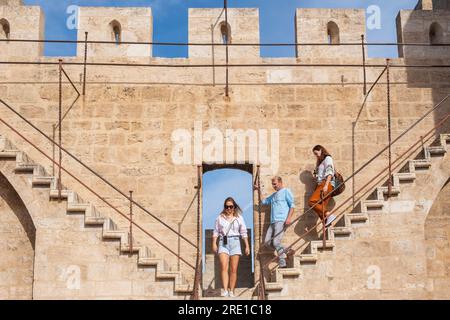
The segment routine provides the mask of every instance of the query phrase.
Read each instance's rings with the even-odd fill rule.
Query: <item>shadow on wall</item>
[[[2,173],[0,173],[0,197],[12,210],[16,216],[26,234],[31,245],[34,251],[35,248],[36,230],[33,221],[24,203],[13,187]]]
[[[397,17],[397,28],[398,42],[409,43],[424,43],[433,45],[450,43],[450,32],[445,31],[450,29],[450,2],[439,0],[420,0],[415,10],[401,10]],[[437,105],[446,95],[450,94],[450,70],[447,68],[418,69],[408,68],[406,71],[406,80],[408,84],[408,88],[429,88],[431,92],[432,105]],[[404,58],[405,64],[409,65],[414,64],[444,64],[448,65],[450,62],[450,51],[448,46],[431,46],[427,47],[419,46],[407,46],[403,47],[399,46],[399,57]],[[447,102],[434,112],[433,116],[435,125],[446,116],[450,111],[450,102],[448,99]],[[412,93],[408,101],[415,102],[427,98],[418,96],[421,93],[417,92],[417,94]],[[450,121],[446,121],[448,122],[437,132],[436,137],[441,132],[450,132]],[[431,107],[430,103],[425,102],[426,105],[416,106],[425,113]]]
[[[23,202],[4,175],[0,174],[0,300],[33,299],[34,255],[36,230],[30,215]]]
[[[450,293],[449,289],[450,287],[450,217],[450,178],[441,190],[433,205],[430,210],[425,222],[425,235],[427,258],[427,272],[428,278],[433,284],[433,290],[429,293],[433,296],[427,297],[430,299],[450,299]]]

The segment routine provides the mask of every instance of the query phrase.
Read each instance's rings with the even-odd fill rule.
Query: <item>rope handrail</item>
[[[389,144],[380,151],[370,159],[350,176],[341,183],[334,189],[338,189],[342,185],[351,180],[354,176],[358,175],[361,171],[374,161],[387,150],[391,146],[401,139],[404,136],[414,128],[424,119],[430,114],[439,108],[450,96],[448,93],[441,101],[423,115],[410,126]],[[304,214],[294,219],[289,225],[285,225],[282,231],[279,232],[272,236],[271,241],[276,237],[287,230],[287,229],[295,224],[295,222],[299,221],[302,216],[307,214],[311,212],[315,207],[321,203],[320,200],[304,212]],[[282,253],[287,253],[286,247]],[[261,206],[261,202],[257,205]]]
[[[194,300],[199,300],[200,296],[199,291],[201,287],[201,265],[202,261],[201,256],[202,255],[201,248],[201,229],[200,225],[201,213],[201,202],[200,195],[202,187],[202,167],[197,165],[197,185],[196,187],[197,191],[196,195],[197,203],[197,239],[196,258],[196,262],[194,276],[194,282],[193,291],[191,297]]]
[[[265,300],[266,298],[266,292],[264,274],[264,267],[262,261],[260,251],[261,253],[261,246],[263,242],[262,239],[262,217],[261,206],[259,205],[261,202],[260,179],[260,167],[258,164],[257,168],[256,177],[255,175],[254,185],[258,186],[257,190],[258,196],[258,211],[259,227],[258,225],[259,233],[259,253],[257,257],[258,257],[260,269],[259,280],[259,285],[258,296],[259,300]]]
[[[164,248],[174,255],[190,267],[194,269],[195,267],[190,263],[155,237],[125,214],[90,187],[74,174],[62,166],[60,166],[58,162],[54,160],[48,155],[40,148],[34,144],[11,125],[4,120],[4,119],[0,117],[0,122],[2,123],[33,147],[45,157],[85,188],[97,197],[108,206],[115,211],[125,219],[135,226],[145,234],[151,238]]]
[[[385,167],[378,175],[372,176],[372,181],[378,177],[381,178],[374,183],[372,182],[366,185],[356,192],[356,194],[360,193],[366,188],[368,188],[363,194],[358,197],[357,201],[361,200],[364,196],[368,194],[371,190],[368,186],[372,184],[371,188],[375,187],[384,180],[388,178],[388,173],[383,173],[387,171],[388,167]],[[321,225],[324,225],[320,222],[314,226],[303,234],[298,237],[294,242],[287,247],[287,250],[291,250],[295,253],[298,249],[292,249],[292,247],[314,230]],[[421,148],[420,144],[425,140],[419,140],[408,150],[412,152],[410,152],[408,156],[411,156]],[[347,211],[347,210],[353,206],[350,204],[338,214],[335,214],[337,219],[344,215]],[[351,199],[350,197],[339,206],[332,211],[335,212]],[[402,164],[403,166],[407,158],[398,164],[394,166],[394,169],[398,169]],[[397,158],[393,163],[395,163],[405,156],[408,151],[407,151]],[[272,259],[266,266],[267,266],[276,259]],[[317,231],[319,232],[323,232],[323,227]],[[269,271],[271,272],[278,266],[275,266]],[[448,116],[444,119],[448,120],[450,117],[449,113]],[[433,136],[429,136],[427,140],[428,140]],[[381,177],[380,174],[384,174]]]
[[[77,96],[70,106],[62,116],[61,121],[63,121],[67,116],[70,112],[81,95],[79,91],[61,64],[61,71],[65,76],[77,94]],[[56,130],[62,124],[60,123],[59,122],[54,125],[54,130]]]
[[[289,250],[297,243],[305,237],[322,224],[323,223],[319,222],[317,224],[298,237],[295,241],[286,248],[287,252]],[[336,214],[336,219],[345,214],[346,212],[352,205],[350,205],[343,209],[337,216]],[[384,174],[379,180],[372,184],[375,186],[387,178],[387,174]],[[422,136],[421,139],[417,141],[414,145],[415,147],[419,144],[423,145],[424,141]],[[407,151],[406,151],[395,160],[393,164],[406,155]],[[364,197],[367,193],[371,191],[370,188],[366,192],[361,195],[357,200],[358,201]],[[276,258],[272,258],[268,263],[263,266],[268,268],[268,265],[276,260]],[[255,282],[255,286],[261,284],[261,281],[264,281],[264,277],[262,280],[261,278]],[[270,269],[269,268],[269,272],[273,272],[277,267],[277,265]],[[402,162],[393,168],[397,168],[399,167],[404,163]],[[362,188],[355,193],[361,192],[367,185]],[[342,207],[343,203],[339,207],[334,209],[333,212]],[[450,118],[450,112],[444,119]],[[417,148],[409,154],[410,155],[419,149]],[[379,175],[375,175],[373,178],[374,179],[380,176]],[[347,202],[351,199],[350,197],[344,201]],[[322,229],[316,230],[319,232],[323,231],[323,227]],[[387,171],[387,166],[386,168],[380,172]],[[293,249],[294,255],[297,249]],[[430,132],[435,131],[431,130]],[[301,217],[306,216],[302,215]],[[420,145],[419,148],[420,150]]]
[[[430,130],[423,136],[418,140],[409,148],[404,152],[395,160],[391,163],[393,164],[397,163],[399,160],[409,153],[411,153],[411,155],[420,148],[423,143],[429,140],[433,137],[432,133],[436,131],[440,127],[447,122],[450,118],[450,113],[448,113],[437,125]],[[355,193],[357,194],[364,190],[367,186],[372,184],[375,186],[384,180],[389,175],[384,173],[390,168],[387,166],[378,173],[371,178],[369,183],[361,188]],[[284,253],[289,252],[293,246],[314,230],[319,226],[324,224],[322,222],[318,222],[315,226],[308,230],[304,233],[298,236],[297,239],[283,250]],[[353,199],[354,195],[352,195],[342,202],[338,207],[333,209],[331,213],[334,213],[341,208],[348,202]],[[348,206],[348,207],[342,210],[342,212],[336,215],[336,220],[343,215],[344,215],[351,205]],[[309,210],[315,206],[313,206],[302,215],[295,220],[298,220],[305,215],[311,211]],[[265,264],[265,267],[276,260],[276,257]],[[401,162],[393,167],[396,169],[401,166],[404,162]],[[366,193],[370,191],[370,189],[356,200],[359,201]],[[373,182],[377,178],[384,174],[379,180],[374,183]],[[319,232],[324,230],[322,228]],[[408,160],[407,158],[402,161]],[[420,146],[417,148],[418,144]],[[294,221],[290,226],[295,222]]]
[[[171,231],[176,234],[185,241],[193,247],[196,248],[196,246],[193,242],[177,231],[155,215],[153,214],[139,203],[132,199],[118,188],[97,172],[55,141],[47,135],[40,129],[18,112],[12,107],[0,98],[0,102],[34,129],[51,143],[59,148],[65,153],[87,170],[105,183],[110,187],[121,195],[126,199],[152,217]]]
[[[226,68],[245,68],[268,67],[331,67],[354,68],[359,68],[363,67],[370,68],[384,68],[386,64],[352,64],[346,63],[342,64],[322,63],[261,63],[257,64],[253,63],[205,64],[189,64],[185,63],[169,64],[136,63],[94,62],[80,62],[68,61],[63,63],[64,65],[85,66],[96,66],[119,67],[149,67],[164,68],[162,67],[171,68],[209,68],[213,67]],[[450,64],[391,64],[389,68],[450,68]],[[0,61],[0,65],[59,65],[59,62],[45,61]]]
[[[117,45],[118,43],[122,45],[144,45],[167,46],[211,46],[211,43],[201,42],[176,42],[132,41],[120,41],[120,42],[108,40],[72,40],[50,39],[0,39],[0,42],[12,42],[35,43],[51,43],[74,44],[106,44]],[[450,43],[439,43],[433,44],[425,42],[412,42],[408,43],[398,42],[354,42],[328,43],[316,42],[294,43],[282,43],[284,42],[276,43],[236,43],[234,42],[227,45],[232,46],[247,46],[270,47],[275,47],[279,46],[282,47],[291,46],[295,47],[308,46],[361,46],[362,44],[366,46],[416,46],[429,47],[450,46]],[[226,46],[227,44],[220,42],[213,44],[216,46]]]

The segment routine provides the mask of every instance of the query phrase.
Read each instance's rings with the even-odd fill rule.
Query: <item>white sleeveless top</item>
[[[227,235],[226,234],[229,229],[228,236],[241,236],[244,238],[248,237],[247,232],[247,228],[244,220],[241,214],[237,218],[233,217],[229,222],[221,213],[217,218],[215,222],[215,227],[213,233],[214,238],[215,237]]]
[[[327,156],[318,167],[317,170],[317,183],[319,184],[324,180],[325,180],[328,175],[332,176],[331,184],[334,188],[335,186],[335,173],[334,164],[333,160],[331,156]]]

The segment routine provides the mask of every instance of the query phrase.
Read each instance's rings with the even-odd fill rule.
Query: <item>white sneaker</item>
[[[228,297],[229,296],[229,292],[226,290],[225,290],[221,293],[221,297]]]
[[[336,216],[332,214],[332,215],[329,216],[326,221],[326,225],[324,226],[328,227],[336,218]]]
[[[234,298],[235,296],[233,292],[231,291],[229,291],[228,296]]]

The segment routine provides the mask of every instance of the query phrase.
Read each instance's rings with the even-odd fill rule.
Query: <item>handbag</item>
[[[335,180],[336,188],[333,190],[332,195],[332,196],[336,196],[342,194],[345,190],[346,186],[345,185],[345,181],[343,177],[339,172],[335,170]]]

